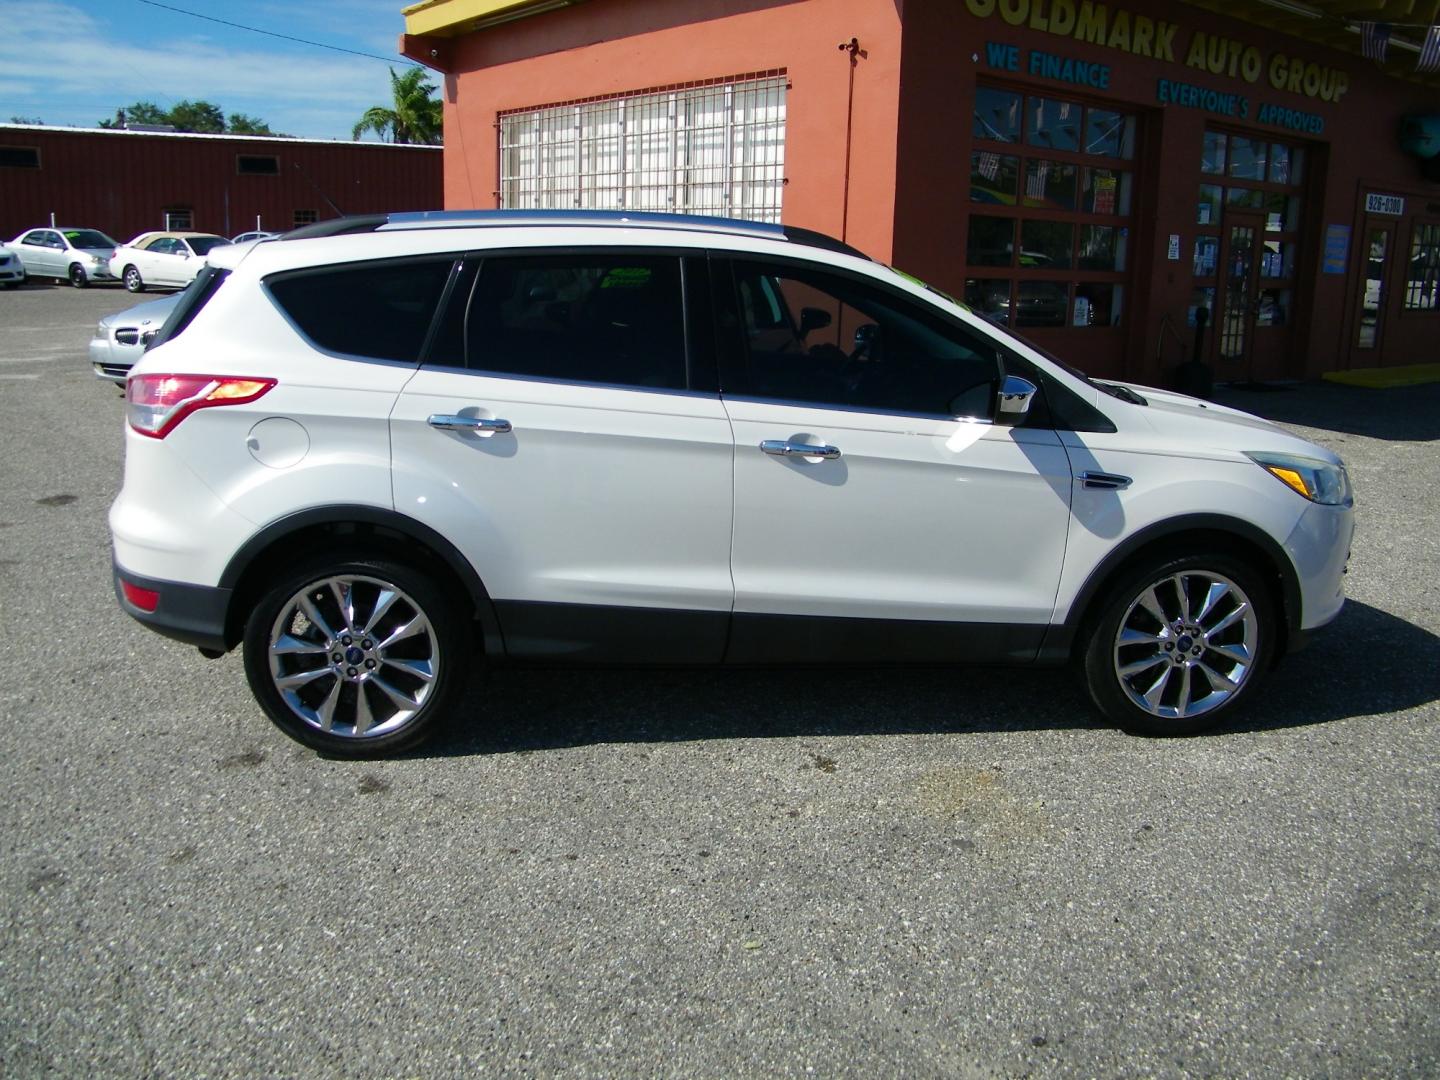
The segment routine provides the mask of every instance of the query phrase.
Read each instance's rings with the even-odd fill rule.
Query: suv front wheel
[[[271,719],[290,737],[321,751],[340,757],[367,757],[404,750],[425,738],[460,697],[471,658],[471,640],[468,625],[451,600],[428,578],[402,563],[361,557],[312,559],[278,582],[253,608],[244,630],[244,661],[252,691]]]
[[[1217,552],[1146,561],[1122,576],[1104,596],[1083,660],[1087,687],[1097,707],[1122,728],[1133,733],[1152,735],[1189,735],[1217,726],[1241,699],[1249,696],[1271,663],[1277,635],[1275,605],[1263,581],[1247,563]]]

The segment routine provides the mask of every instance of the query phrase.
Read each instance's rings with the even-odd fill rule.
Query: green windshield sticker
[[[970,305],[958,299],[920,279],[894,266],[887,266],[891,271],[902,278],[943,298],[967,311],[973,311]]]
[[[650,284],[652,273],[651,268],[635,267],[617,267],[609,270],[601,281],[600,288],[629,289],[642,288]]]

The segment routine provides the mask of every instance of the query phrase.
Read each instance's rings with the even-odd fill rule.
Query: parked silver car
[[[69,282],[77,288],[84,288],[93,281],[111,281],[116,279],[109,269],[109,260],[118,244],[114,239],[94,228],[33,228],[16,237],[10,245],[18,255],[27,277],[46,277]]]
[[[148,342],[160,329],[184,293],[177,292],[110,315],[100,320],[89,344],[89,357],[97,377],[122,385],[134,363],[139,360]]]

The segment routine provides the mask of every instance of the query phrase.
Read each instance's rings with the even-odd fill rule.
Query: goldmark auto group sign
[[[1226,78],[1238,78],[1249,84],[1263,84],[1274,90],[1291,93],[1334,104],[1339,102],[1350,86],[1348,73],[1276,51],[1267,53],[1254,45],[1221,35],[1191,30],[1174,23],[1088,0],[964,0],[969,13],[981,19],[997,18],[1012,26],[1023,27]]]

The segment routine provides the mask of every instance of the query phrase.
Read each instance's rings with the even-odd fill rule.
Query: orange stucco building
[[[403,53],[444,74],[446,208],[611,208],[758,217],[826,232],[943,288],[1093,374],[1163,382],[1196,347],[1197,321],[1210,324],[1198,347],[1218,380],[1282,380],[1347,368],[1435,361],[1440,318],[1440,129],[1439,76],[1415,72],[1414,33],[1397,29],[1385,67],[1365,58],[1340,3],[1251,0],[1241,3],[1060,0],[428,0],[407,9]]]

